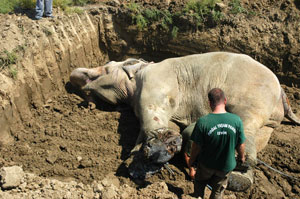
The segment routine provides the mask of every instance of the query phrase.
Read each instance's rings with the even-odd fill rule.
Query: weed
[[[248,16],[256,16],[258,14],[254,11],[249,11],[247,12]]]
[[[15,8],[22,9],[34,9],[36,4],[36,0],[0,0],[0,13],[6,13],[13,12]],[[59,7],[65,10],[70,6],[83,6],[89,3],[94,3],[97,1],[95,0],[53,0],[53,7]],[[73,12],[80,13],[80,11],[76,10]]]
[[[129,10],[134,13],[140,13],[141,11],[140,5],[136,3],[131,3],[133,2],[130,3],[126,5]]]
[[[169,26],[172,25],[173,21],[171,13],[169,11],[166,11],[162,12],[162,14],[163,16],[161,26],[162,24],[163,29],[168,31],[169,30]]]
[[[218,11],[212,10],[212,17],[215,23],[216,21],[218,24],[219,20],[220,22],[221,20],[224,16],[222,12]]]
[[[137,25],[137,26],[140,31],[144,30],[147,25],[147,21],[145,17],[144,17],[142,13],[142,9],[139,4],[135,3],[129,3],[127,6],[127,7],[131,13],[132,23]]]
[[[176,38],[179,30],[180,29],[176,26],[174,26],[171,33],[172,38]]]
[[[5,14],[13,11],[14,9],[14,1],[8,0],[1,0],[0,3],[0,13],[1,13]]]
[[[203,19],[204,15],[205,15],[209,14],[215,7],[216,3],[220,2],[218,1],[220,0],[190,0],[187,4],[184,9],[184,12],[189,13],[189,12],[198,13]]]
[[[72,0],[53,0],[53,7],[59,7],[63,9],[64,10],[69,6],[72,4]]]
[[[24,9],[31,9],[35,8],[36,2],[36,0],[17,0],[17,2],[16,7]]]
[[[89,1],[90,0],[73,0],[73,5],[82,6],[86,5]]]
[[[47,36],[51,36],[52,34],[52,33],[47,27],[43,26],[42,29],[42,30],[45,34]]]
[[[17,62],[17,60],[18,58],[15,52],[17,50],[13,50],[12,52],[5,50],[1,53],[0,58],[0,70],[8,69],[8,71],[10,75],[13,79],[16,79],[17,75],[18,72],[16,68],[11,65],[18,63]]]
[[[157,9],[146,9],[144,12],[145,17],[150,20],[154,21],[158,21],[160,19],[161,11]]]
[[[0,68],[3,69],[6,67],[8,67],[13,64],[16,64],[17,60],[17,54],[16,56],[15,51],[9,52],[6,50],[4,50],[2,54],[5,54],[1,56],[0,57]]]
[[[66,14],[71,14],[75,13],[79,14],[79,15],[83,13],[85,11],[81,8],[77,7],[67,7],[65,10]]]
[[[131,13],[132,23],[135,24],[140,31],[145,30],[148,25],[153,24],[160,24],[163,30],[169,31],[169,26],[173,24],[172,14],[168,11],[161,11],[157,9],[144,9],[143,7],[136,3],[130,3],[126,6]]]
[[[27,47],[27,42],[23,43],[25,44],[20,45],[19,44],[15,50],[17,52],[25,52],[25,51]]]
[[[232,0],[229,4],[229,5],[231,8],[230,12],[233,14],[237,14],[246,12],[246,9],[241,6],[240,1],[241,0]]]
[[[137,15],[132,19],[135,20],[137,26],[140,31],[145,29],[146,26],[147,28],[147,21],[143,16],[142,14],[139,14]]]
[[[191,17],[198,28],[204,21],[205,21],[208,16],[211,16],[214,21],[216,22],[220,21],[223,16],[224,15],[220,12],[215,10],[216,4],[217,2],[218,4],[219,0],[190,0],[186,5],[184,9],[183,8],[183,13]]]
[[[17,78],[18,71],[17,68],[11,66],[10,68],[9,66],[9,73],[12,78],[15,79]]]

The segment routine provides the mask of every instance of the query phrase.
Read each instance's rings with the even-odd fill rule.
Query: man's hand
[[[193,181],[195,178],[196,171],[194,167],[190,167],[189,170],[189,175]]]
[[[192,180],[194,180],[196,172],[195,168],[191,166],[190,158],[187,153],[184,153],[184,157],[187,165],[189,169],[189,176],[190,176]]]

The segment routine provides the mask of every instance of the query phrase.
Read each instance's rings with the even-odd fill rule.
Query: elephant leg
[[[246,163],[250,166],[248,170],[246,172],[234,171],[231,174],[228,181],[228,189],[234,191],[243,191],[249,188],[253,183],[253,167],[256,165],[257,161],[257,141],[259,141],[259,145],[264,145],[264,142],[266,138],[264,139],[256,139],[257,135],[260,133],[269,132],[269,129],[265,128],[259,128],[260,125],[262,120],[259,119],[259,117],[250,117],[250,115],[247,115],[249,119],[245,119],[243,123],[244,124],[244,128],[246,140],[245,142],[246,148],[245,146],[246,156]],[[251,119],[254,118],[256,119]]]
[[[251,138],[252,134],[251,133],[250,135],[248,130],[246,135],[247,139],[251,139],[246,142],[246,146],[250,147],[247,149],[248,155],[248,160],[249,158],[249,153],[254,153],[255,151],[255,154],[250,154],[250,158],[255,158],[255,161],[252,162],[256,162],[256,152],[258,152],[262,150],[267,144],[271,135],[274,129],[270,127],[264,126],[258,130],[257,131],[256,136],[257,134],[256,139]],[[246,189],[251,186],[252,183],[253,185],[253,169],[248,169],[246,173],[242,173],[238,171],[233,171],[229,177],[228,183],[228,187],[226,187],[230,190],[237,191],[242,191]],[[251,144],[255,141],[255,150],[252,149],[254,148]]]
[[[258,117],[254,118],[256,119],[251,119],[255,117],[248,117],[249,119],[244,120],[244,129],[246,140],[245,142],[246,160],[249,165],[253,167],[256,165],[257,161],[257,137],[260,133],[260,131],[264,131],[266,129],[261,129],[260,126],[262,126],[260,121]]]
[[[266,146],[267,145],[272,133],[275,130],[272,127],[264,126],[257,132],[256,143],[256,148],[257,152],[259,152],[265,148]]]

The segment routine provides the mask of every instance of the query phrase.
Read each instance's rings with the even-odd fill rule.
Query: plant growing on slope
[[[17,59],[18,59],[14,49],[11,53],[10,51],[4,50],[0,56],[0,70],[8,69],[10,76],[14,79],[16,79],[17,75],[18,72],[16,68],[11,65],[13,65],[17,63]]]
[[[197,27],[198,27],[209,17],[211,17],[212,18],[214,22],[219,22],[223,16],[223,14],[219,11],[216,10],[216,4],[220,1],[218,0],[190,0],[186,5],[183,11],[184,14],[191,17],[194,21]]]
[[[173,22],[172,15],[168,10],[160,11],[162,10],[154,9],[146,9],[136,3],[128,3],[127,7],[131,13],[132,23],[135,24],[140,31],[145,30],[149,25],[154,24],[158,25],[159,24],[163,29],[164,30],[168,31]]]
[[[241,6],[240,0],[232,0],[229,4],[230,8],[231,6],[230,12],[233,14],[237,14],[246,12],[246,9]]]

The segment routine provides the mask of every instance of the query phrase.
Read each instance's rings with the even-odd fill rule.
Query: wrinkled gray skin
[[[176,58],[170,58],[158,63],[147,63],[141,60],[129,59],[122,62],[110,62],[103,66],[93,69],[79,68],[74,70],[70,77],[71,83],[85,91],[91,91],[107,102],[114,104],[125,102],[133,108],[141,124],[141,130],[132,153],[136,157],[133,162],[141,162],[139,158],[144,158],[146,166],[131,166],[130,174],[134,177],[147,177],[147,173],[143,174],[148,169],[149,173],[154,173],[152,168],[146,168],[149,164],[160,165],[171,159],[175,153],[181,150],[182,138],[178,129],[172,127],[174,123],[182,127],[187,126],[196,121],[199,117],[207,114],[211,111],[208,103],[207,94],[210,89],[217,87],[223,89],[228,99],[226,110],[240,116],[243,122],[246,136],[246,152],[248,156],[247,161],[252,165],[256,165],[256,154],[265,147],[274,128],[278,126],[285,116],[296,124],[300,124],[300,121],[292,112],[286,96],[277,78],[268,68],[246,55],[223,52],[214,52],[212,53],[199,54]],[[233,172],[230,178],[229,187],[233,190],[241,191],[247,189],[253,182],[253,176],[251,168],[247,173]],[[191,136],[188,132],[187,139]]]

